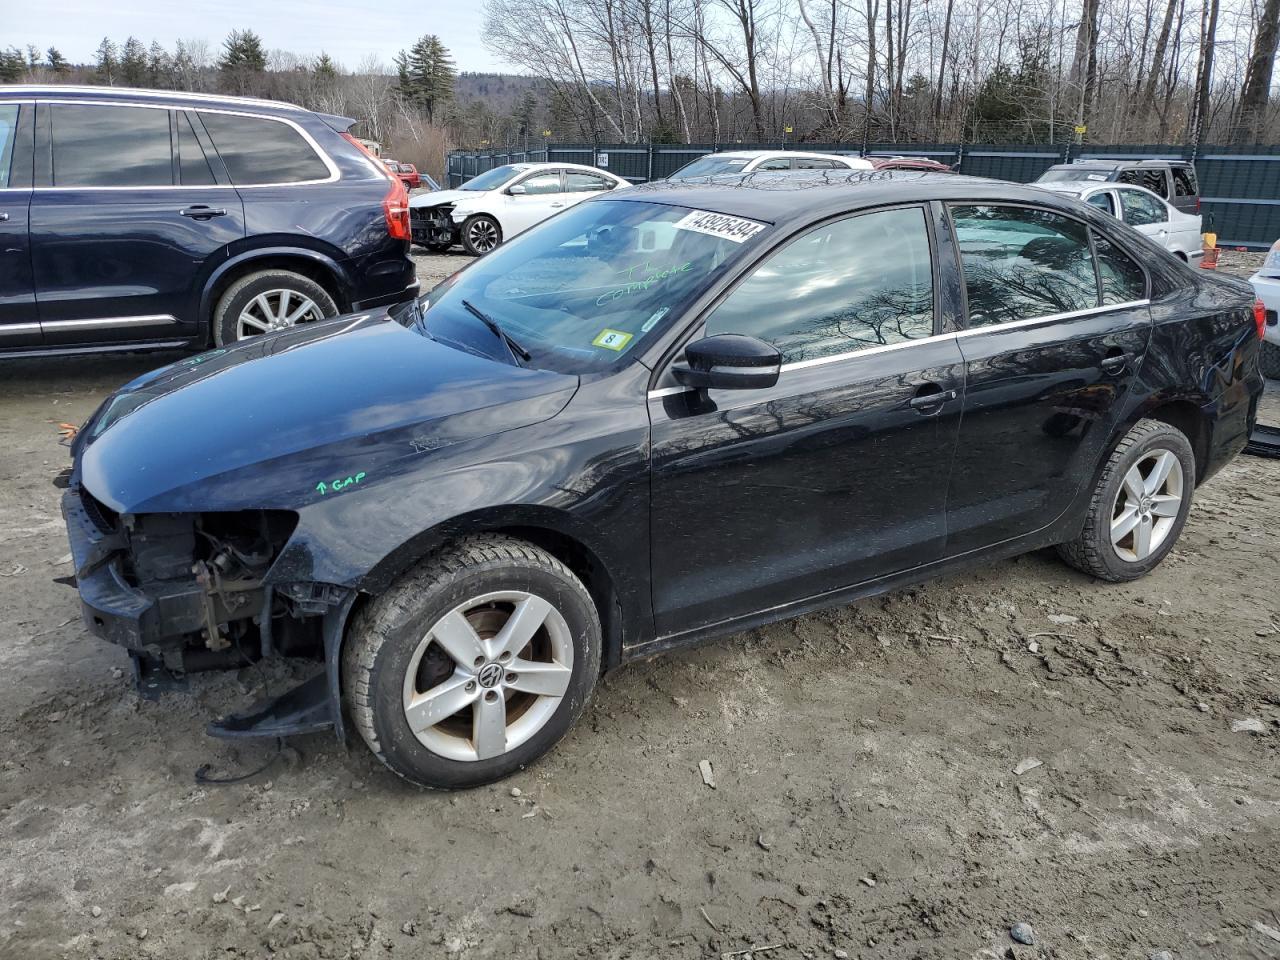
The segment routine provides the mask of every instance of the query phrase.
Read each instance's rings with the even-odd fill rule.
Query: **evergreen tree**
[[[125,84],[134,87],[145,86],[148,78],[147,67],[147,54],[143,44],[135,37],[131,36],[127,38],[121,53],[119,67],[119,74]]]
[[[407,51],[402,51],[395,57],[400,95],[406,102],[419,108],[430,123],[443,113],[445,106],[453,97],[455,74],[455,67],[449,52],[436,35],[424,35]]]
[[[171,70],[175,89],[189,90],[194,88],[196,71],[195,63],[183,40],[177,40],[171,63]]]
[[[28,67],[33,70],[41,65],[41,57],[40,52],[33,44],[28,44],[27,49],[27,59]]]
[[[7,82],[17,82],[21,79],[27,68],[26,58],[21,50],[15,47],[11,47],[0,51],[0,81]]]
[[[67,72],[69,68],[68,63],[65,58],[56,47],[51,47],[46,51],[48,67],[56,74],[62,74]]]
[[[223,43],[224,51],[219,61],[219,68],[225,72],[243,72],[260,73],[266,69],[266,54],[262,46],[261,38],[251,30],[241,30],[232,30]]]
[[[148,85],[155,87],[172,87],[173,71],[173,62],[166,50],[155,40],[153,40],[148,51],[147,64]]]
[[[116,46],[109,38],[104,38],[97,49],[95,56],[96,64],[96,76],[99,81],[111,86],[115,81],[118,71]]]
[[[327,53],[322,51],[316,60],[313,66],[313,71],[317,78],[323,81],[331,81],[337,78],[338,73],[337,66]]]

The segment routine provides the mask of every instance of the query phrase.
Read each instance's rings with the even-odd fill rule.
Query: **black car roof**
[[[180,108],[202,108],[242,111],[293,118],[315,114],[299,106],[284,102],[251,98],[121,87],[83,86],[52,84],[46,85],[32,84],[28,85],[0,85],[0,99],[25,98],[48,100],[63,100],[137,103]],[[344,129],[355,121],[337,117],[323,117],[329,124],[339,129]]]
[[[803,171],[710,176],[677,181],[655,181],[616,193],[596,197],[622,201],[666,203],[777,224],[795,221],[810,221],[848,211],[897,203],[930,200],[967,200],[997,202],[1023,202],[1065,209],[1079,209],[1071,200],[1039,188],[1003,181],[949,174],[907,170],[853,171]]]

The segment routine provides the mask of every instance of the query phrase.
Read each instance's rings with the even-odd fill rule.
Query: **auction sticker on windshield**
[[[742,243],[764,229],[766,225],[744,218],[706,211],[693,211],[672,225],[676,228],[688,230],[710,235],[737,243]]]
[[[613,329],[606,328],[600,332],[592,342],[592,345],[615,351],[622,351],[633,338],[633,334]]]

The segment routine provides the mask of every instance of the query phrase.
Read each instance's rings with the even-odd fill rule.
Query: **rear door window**
[[[1179,166],[1171,168],[1175,196],[1182,197],[1192,197],[1198,195],[1198,185],[1194,168]]]
[[[565,176],[566,192],[595,192],[606,191],[612,188],[612,183],[603,177],[594,174],[578,171],[566,171]]]
[[[198,186],[213,185],[216,181],[210,164],[193,127],[189,115],[184,112],[179,112],[177,122],[180,179],[184,186],[194,185]]]
[[[759,163],[755,169],[761,171],[767,171],[786,170],[792,168],[792,160],[789,158],[770,158]]]
[[[1104,305],[1126,303],[1141,300],[1146,297],[1146,278],[1140,266],[1130,257],[1104,237],[1094,231],[1094,247],[1097,259],[1102,301]]]
[[[1168,180],[1165,168],[1149,168],[1142,171],[1140,185],[1150,190],[1159,196],[1167,199],[1169,195]]]
[[[963,269],[970,328],[1010,322],[1097,307],[1099,301],[1097,282],[1087,228],[1078,221],[1050,211],[1026,207],[975,205],[950,208]]]
[[[327,180],[331,174],[327,165],[303,136],[291,124],[268,118],[200,111],[199,115],[234,184],[240,186],[299,183]]]
[[[52,103],[41,107],[50,111],[52,144],[53,185],[60,187],[136,187],[169,186],[173,184],[173,169],[169,111],[165,109],[88,104]]]
[[[795,169],[837,169],[844,168],[844,165],[833,160],[821,158],[798,158],[793,161]]]
[[[1165,205],[1156,198],[1136,190],[1120,190],[1124,222],[1135,227],[1165,222],[1168,218]]]
[[[736,287],[707,320],[706,334],[735,333],[758,337],[779,347],[785,363],[803,361],[931,336],[934,331],[934,303],[932,262],[924,210],[913,207],[864,214],[813,228],[770,256]]]

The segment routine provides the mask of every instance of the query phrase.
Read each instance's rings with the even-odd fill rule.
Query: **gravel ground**
[[[107,392],[163,356],[0,362],[0,958],[67,958],[700,957],[815,958],[1143,958],[1164,949],[1176,958],[1280,958],[1280,614],[1274,577],[1280,555],[1280,461],[1240,457],[1200,491],[1180,545],[1151,577],[1129,586],[1094,583],[1041,552],[629,666],[604,679],[582,724],[547,758],[508,783],[452,796],[415,791],[378,767],[358,743],[346,750],[324,735],[297,739],[261,778],[228,786],[197,785],[192,773],[206,762],[220,775],[252,770],[272,755],[269,744],[230,745],[204,737],[203,722],[285,681],[286,667],[194,678],[189,694],[142,702],[131,689],[126,656],[83,630],[74,591],[50,581],[70,572],[52,477],[66,462],[55,426],[84,419]],[[424,281],[447,275],[464,257],[422,257]],[[1032,925],[1035,946],[1014,944],[1007,931],[1017,921]],[[714,790],[699,775],[701,760],[713,764]],[[1268,419],[1280,424],[1280,400],[1270,395]]]

